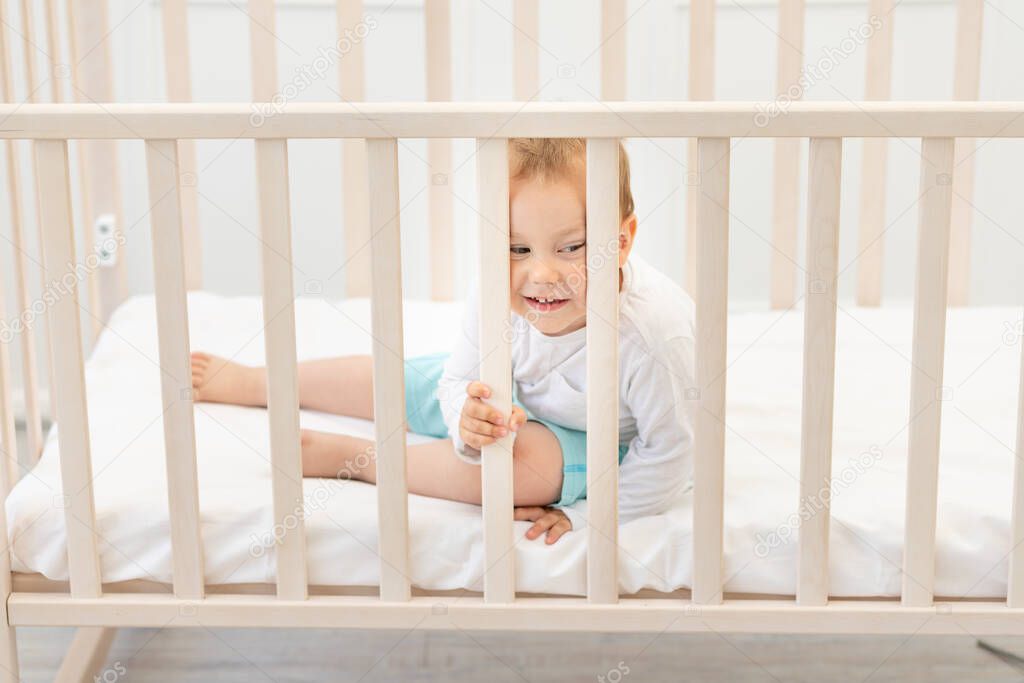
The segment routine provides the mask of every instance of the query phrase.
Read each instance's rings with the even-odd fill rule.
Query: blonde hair
[[[536,178],[543,182],[554,180],[569,180],[578,182],[585,188],[586,168],[586,138],[509,138],[509,151],[510,179],[525,179]],[[619,194],[620,220],[624,220],[634,213],[635,207],[630,185],[630,170],[628,157],[624,147],[619,140]]]

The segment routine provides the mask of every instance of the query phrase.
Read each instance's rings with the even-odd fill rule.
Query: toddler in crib
[[[534,522],[525,535],[531,540],[546,532],[547,544],[586,524],[585,502],[572,505],[586,496],[586,258],[607,258],[608,247],[586,244],[585,139],[514,138],[509,141],[510,255],[512,325],[513,407],[507,416],[487,403],[491,389],[479,381],[478,291],[468,293],[462,330],[452,352],[418,356],[405,360],[405,398],[408,430],[439,439],[407,447],[408,489],[411,493],[481,504],[481,448],[512,432],[515,519]],[[696,410],[694,368],[694,305],[682,288],[631,252],[637,227],[627,155],[620,144],[618,261],[619,265],[619,521],[662,512],[689,481],[692,470],[693,430]],[[372,356],[360,355],[299,362],[299,404],[304,408],[373,420]],[[245,366],[200,351],[191,356],[195,400],[266,406],[265,369]],[[301,430],[303,475],[319,477],[347,476],[374,484],[373,442],[359,437]]]

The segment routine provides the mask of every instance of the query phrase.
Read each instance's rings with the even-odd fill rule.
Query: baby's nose
[[[560,279],[558,271],[539,259],[538,258],[533,267],[531,273],[532,280],[536,283],[549,283],[556,282]]]

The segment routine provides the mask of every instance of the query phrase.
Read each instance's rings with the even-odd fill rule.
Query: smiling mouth
[[[532,308],[541,312],[551,312],[559,309],[568,303],[568,299],[550,298],[537,298],[525,296],[523,297]]]

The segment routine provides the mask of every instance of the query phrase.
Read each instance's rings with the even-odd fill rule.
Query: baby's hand
[[[531,540],[536,538],[542,533],[547,531],[546,543],[551,544],[555,542],[567,531],[572,530],[572,523],[561,509],[549,507],[517,507],[514,511],[514,519],[535,522],[526,533],[526,537]]]
[[[468,398],[463,407],[459,428],[462,440],[468,445],[479,450],[485,445],[493,444],[497,439],[507,435],[509,429],[516,431],[526,420],[526,415],[520,406],[513,406],[511,414],[507,422],[499,410],[481,400],[490,397],[491,391],[488,386],[478,381],[472,381],[467,388]]]

